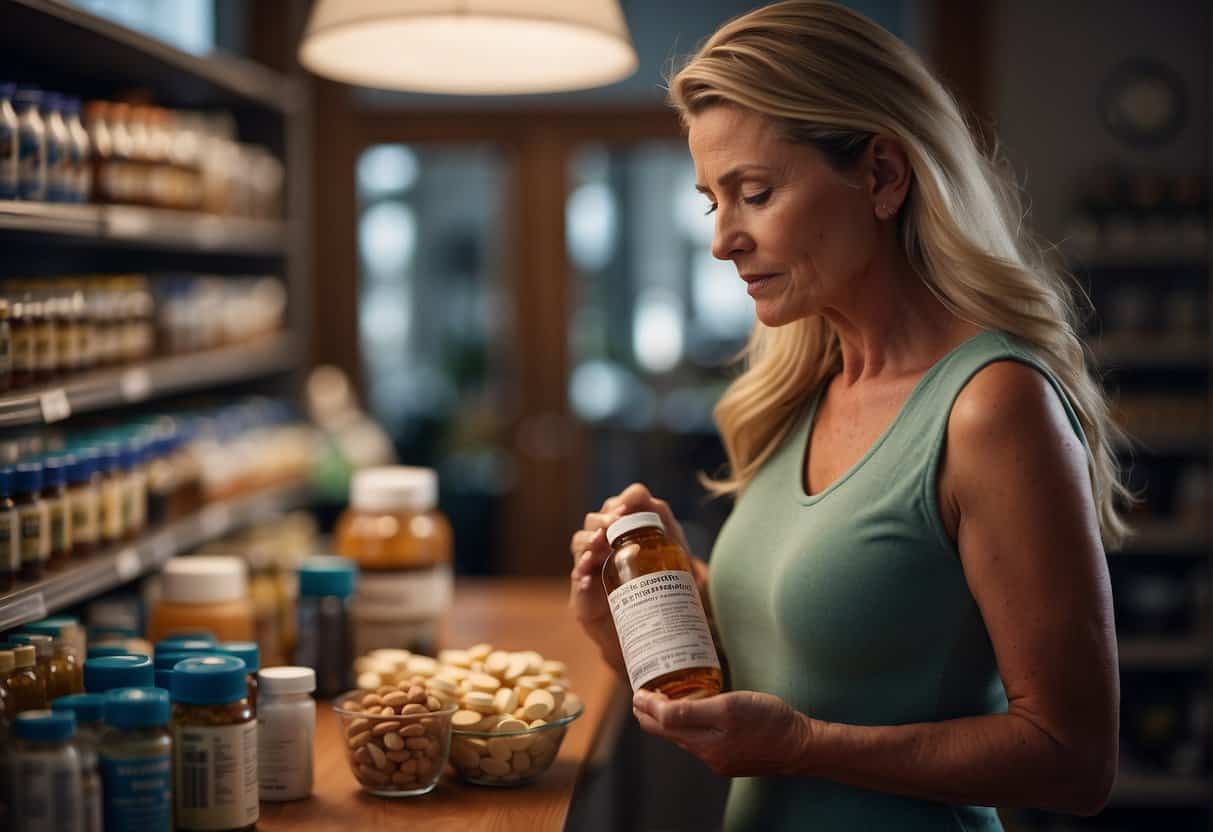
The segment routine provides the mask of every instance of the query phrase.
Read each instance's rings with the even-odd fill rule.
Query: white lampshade
[[[638,63],[618,0],[316,0],[298,53],[301,63],[316,74],[353,84],[388,89],[451,94],[508,94],[565,91],[612,83],[633,74]]]

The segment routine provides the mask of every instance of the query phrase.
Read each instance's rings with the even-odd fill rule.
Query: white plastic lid
[[[259,690],[264,694],[270,695],[281,694],[311,694],[316,688],[316,681],[315,672],[311,667],[291,666],[281,666],[262,669],[258,673]]]
[[[649,527],[655,527],[665,532],[664,526],[658,514],[654,512],[637,512],[623,517],[611,524],[608,528],[606,533],[608,543],[613,546],[616,539],[627,532],[640,528]]]
[[[436,472],[429,468],[398,466],[360,469],[354,473],[350,488],[350,504],[354,510],[395,512],[400,511],[430,511],[436,507],[438,492],[438,481]]]
[[[238,557],[214,556],[189,556],[170,559],[166,564],[162,573],[162,599],[166,602],[197,603],[208,603],[238,600],[248,595],[246,563]]]

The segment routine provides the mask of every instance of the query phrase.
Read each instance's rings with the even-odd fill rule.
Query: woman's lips
[[[766,274],[752,274],[742,275],[742,279],[747,283],[747,293],[752,297],[760,294],[773,283],[775,279],[780,276],[776,273],[770,273]]]

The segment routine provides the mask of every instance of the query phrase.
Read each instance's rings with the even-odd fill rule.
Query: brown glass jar
[[[0,722],[8,726],[16,715],[14,699],[9,691],[8,679],[15,667],[15,657],[13,651],[8,649],[1,649],[0,654]]]
[[[673,699],[710,697],[720,692],[724,678],[688,555],[679,544],[668,538],[658,514],[638,511],[611,524],[606,533],[614,554],[604,562],[603,580],[632,688],[659,692]]]
[[[34,349],[34,324],[32,304],[22,299],[11,302],[9,319],[12,356],[11,360],[10,389],[20,389],[33,385],[35,376]]]
[[[245,777],[245,771],[257,771],[257,732],[254,711],[247,697],[246,667],[242,660],[229,656],[200,656],[183,660],[174,667],[172,678],[172,720],[174,771],[175,829],[202,832],[242,832],[254,829],[259,816],[259,796],[257,779]],[[206,795],[185,790],[185,783],[209,783]],[[230,797],[222,806],[213,805],[210,795],[220,791],[226,792]]]
[[[14,587],[21,568],[21,529],[20,520],[12,494],[15,471],[12,467],[0,468],[0,591],[6,591]]]
[[[48,635],[34,634],[13,636],[14,641],[26,642],[36,649],[36,672],[43,680],[45,685],[47,701],[50,702],[62,696],[66,696],[76,692],[76,672],[61,651],[57,651],[54,638]]]
[[[30,710],[44,709],[48,707],[47,691],[45,681],[38,675],[36,667],[36,648],[32,645],[24,644],[15,647],[12,651],[14,656],[14,668],[8,677],[7,681],[14,714]]]
[[[41,497],[42,483],[42,466],[34,463],[25,463],[17,465],[13,489],[13,500],[19,516],[21,544],[21,579],[29,581],[42,579],[50,554],[49,508]]]

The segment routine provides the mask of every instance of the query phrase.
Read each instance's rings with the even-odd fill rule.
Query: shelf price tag
[[[43,393],[40,397],[40,406],[44,422],[50,424],[68,419],[71,415],[71,409],[65,389],[55,389]]]
[[[132,548],[126,548],[117,553],[115,560],[115,570],[119,580],[123,582],[130,580],[138,575],[141,569],[141,562],[136,550]]]
[[[150,375],[147,369],[143,367],[134,367],[125,371],[120,378],[120,386],[122,397],[126,402],[131,403],[142,401],[147,398],[151,390],[151,382]]]

